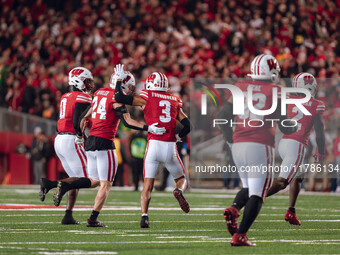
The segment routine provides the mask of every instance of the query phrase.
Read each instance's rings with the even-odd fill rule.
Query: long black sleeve
[[[121,85],[122,85],[122,81],[117,81],[115,89],[115,100],[119,103],[130,105],[132,105],[133,101],[133,97],[129,95],[126,95],[123,93]]]
[[[220,119],[224,119],[228,120],[228,123],[230,123],[230,120],[233,120],[235,116],[233,114],[233,106],[230,102],[226,102],[221,111],[219,112],[217,117]],[[231,126],[229,125],[225,125],[225,124],[223,125],[217,125],[221,131],[226,141],[230,143],[233,143],[233,137],[232,139],[233,134],[233,130]]]
[[[76,103],[75,106],[73,117],[73,127],[75,131],[78,136],[82,136],[82,131],[80,128],[80,122],[82,118],[86,113],[91,105],[90,104],[80,103]]]
[[[180,131],[179,133],[179,137],[182,138],[184,137],[192,130],[193,126],[189,118],[185,118],[181,120],[181,125],[182,123],[183,127]]]
[[[118,116],[123,123],[125,127],[132,129],[138,130],[141,131],[146,131],[148,130],[148,126],[146,125],[142,128],[137,127],[133,125],[130,125],[126,120],[124,116],[124,114],[128,113],[128,111],[125,105],[115,108],[116,115]]]
[[[316,136],[316,144],[317,142],[318,152],[322,155],[323,155],[325,151],[325,141],[324,126],[322,116],[321,114],[317,114],[314,120],[314,128]]]
[[[288,125],[288,121],[286,121],[286,125],[290,127],[286,127],[281,124],[281,121],[287,119],[288,119],[287,113],[286,115],[282,115],[281,108],[281,101],[279,98],[278,102],[278,106],[275,112],[274,111],[275,118],[279,119],[278,125],[280,130],[283,134],[287,134],[288,135],[293,133],[297,131],[297,126],[291,126],[295,122],[291,121],[290,120],[290,125]]]

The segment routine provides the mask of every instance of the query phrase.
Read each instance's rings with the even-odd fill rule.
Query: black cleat
[[[40,191],[39,193],[41,202],[42,201],[46,200],[45,199],[46,194],[48,193],[51,188],[49,187],[53,186],[50,184],[53,182],[46,178],[41,178],[40,181]]]
[[[148,216],[142,216],[140,224],[140,228],[150,228],[149,224],[149,220]]]
[[[54,202],[54,204],[57,208],[59,206],[63,196],[69,190],[68,188],[69,184],[65,182],[59,180],[57,186],[56,191],[53,198]]]
[[[97,220],[93,221],[89,219],[87,221],[87,225],[85,226],[90,227],[108,227],[102,223],[103,222]]]
[[[190,211],[190,207],[188,203],[184,197],[182,191],[180,189],[176,188],[173,192],[173,194],[178,201],[181,208],[185,213],[188,213]]]
[[[61,222],[62,225],[80,225],[81,223],[73,218],[74,217],[64,217]]]

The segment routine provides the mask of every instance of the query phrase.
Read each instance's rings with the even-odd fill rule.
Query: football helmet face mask
[[[124,94],[129,95],[133,95],[135,90],[135,79],[133,75],[128,71],[124,71],[124,72],[127,76],[126,77],[122,82],[122,84],[121,86]],[[114,72],[111,76],[109,84],[112,89],[115,89],[117,81],[117,76]]]
[[[169,87],[168,86],[168,80],[164,73],[159,72],[155,72],[148,76],[148,77],[145,84],[145,88],[148,90],[159,91],[164,91],[164,92],[168,91]]]
[[[254,80],[270,80],[276,84],[279,80],[279,75],[280,69],[279,65],[277,61],[273,56],[269,55],[262,54],[255,57],[251,64],[251,74],[247,74]]]
[[[315,78],[312,74],[303,72],[301,73],[300,73],[293,78],[292,87],[299,88],[304,88],[309,90],[313,98],[315,97],[317,90],[317,83]]]
[[[74,67],[69,73],[69,85],[72,86],[76,87],[76,88],[84,93],[90,94],[94,87],[94,80],[91,72],[87,69],[83,67]]]

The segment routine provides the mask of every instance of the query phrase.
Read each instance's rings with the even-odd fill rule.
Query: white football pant
[[[103,181],[108,181],[113,182],[117,171],[118,163],[117,155],[115,150],[98,150],[94,151],[86,151],[86,153],[88,161],[88,170],[89,176],[93,179]]]
[[[85,153],[84,146],[75,144],[74,140],[76,136],[72,135],[65,134],[63,135],[57,135],[55,139],[54,145],[55,151],[61,162],[64,169],[69,177],[88,177],[86,166],[87,159]]]
[[[282,162],[279,177],[285,178],[289,184],[293,179],[293,178],[302,174],[305,172],[305,168],[303,164],[304,160],[305,152],[305,148],[304,144],[292,139],[281,139],[279,143],[278,149],[281,159],[282,157]]]
[[[237,168],[244,188],[249,188],[249,197],[255,195],[261,197],[264,201],[268,190],[272,184],[273,176],[274,156],[274,148],[270,146],[258,143],[252,142],[243,142],[239,143],[232,144],[232,154],[235,164]]]
[[[146,149],[144,159],[144,178],[155,178],[159,164],[164,163],[166,168],[170,173],[175,180],[185,175],[185,170],[182,162],[178,154],[176,142],[169,142],[154,140],[149,140]]]

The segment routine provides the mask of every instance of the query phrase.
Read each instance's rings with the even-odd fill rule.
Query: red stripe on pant
[[[275,165],[274,164],[274,158],[272,154],[273,151],[272,148],[269,148],[270,152],[271,152],[270,163],[270,164],[268,168],[268,172],[270,169],[269,167]],[[271,170],[269,173],[270,177],[269,178],[269,184],[267,189],[267,193],[272,184],[273,178],[272,179],[273,175],[273,173]]]
[[[296,170],[298,166],[297,164],[299,163],[301,155],[301,151],[302,147],[301,149],[301,144],[299,144],[298,155],[298,156],[294,165],[292,168],[292,169],[287,178],[287,181],[290,182],[289,179],[290,181],[291,177]]]
[[[111,163],[111,159],[110,150],[108,150],[107,153],[109,165],[108,168],[108,174],[107,181],[110,181],[110,176],[112,169]]]
[[[143,164],[143,176],[145,179],[145,163],[147,156],[149,146],[149,142],[148,141],[146,148],[144,159]]]
[[[81,149],[79,145],[75,144],[75,148],[77,153],[82,165],[83,172],[85,177],[87,177],[86,166],[86,164],[83,159],[81,155],[80,149],[81,151]]]
[[[180,159],[177,148],[176,144],[175,143],[176,149],[175,147],[176,152],[175,150],[176,154],[176,156],[182,168],[182,170],[185,177],[185,169],[181,159]]]
[[[267,170],[266,177],[266,181],[265,181],[261,195],[262,199],[264,199],[266,188],[268,182],[269,174],[268,176],[268,172]],[[267,169],[268,171],[268,167],[270,163],[270,159],[268,146],[265,146],[266,150],[267,164]]]
[[[87,158],[84,150],[84,146],[82,145],[80,145],[80,151],[82,156],[83,154],[83,158],[86,160],[84,161],[87,162]],[[88,177],[87,174],[87,170],[85,166],[85,169],[83,169],[84,176],[87,177]],[[87,163],[84,164],[86,165]]]
[[[305,149],[303,145],[301,145],[302,149],[301,154],[300,153],[299,158],[300,158],[298,164],[296,166],[295,171],[296,169],[295,173],[291,176],[291,178],[286,179],[288,180],[288,184],[290,183],[297,174],[298,173],[298,169],[302,162],[304,154],[304,151]]]
[[[111,179],[111,182],[113,182],[116,172],[116,164],[115,159],[114,152],[112,149],[111,152],[113,163],[113,171]]]

